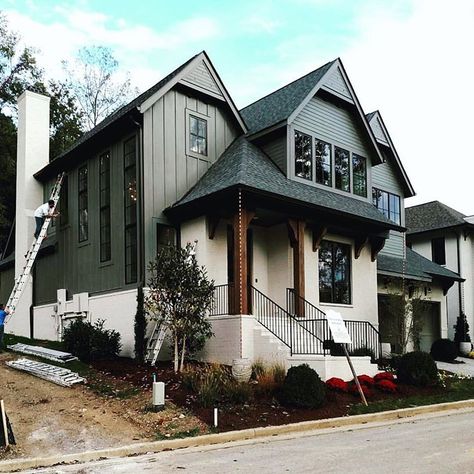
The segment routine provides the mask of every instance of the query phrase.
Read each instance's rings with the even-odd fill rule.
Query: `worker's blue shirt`
[[[4,310],[0,310],[0,326],[4,325],[5,317],[6,319],[7,314]]]

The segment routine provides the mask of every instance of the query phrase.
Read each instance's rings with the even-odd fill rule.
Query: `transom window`
[[[340,243],[331,241],[322,241],[319,251],[319,286],[320,302],[342,304],[351,304],[351,249],[350,245]]]
[[[192,152],[203,155],[207,155],[207,120],[197,117],[193,115],[189,115],[190,125],[190,142],[189,147]]]
[[[372,194],[373,203],[377,209],[381,212],[390,220],[399,225],[401,224],[401,218],[400,197],[396,195],[373,187]]]
[[[295,130],[294,137],[294,148],[295,152],[294,171],[296,177],[311,181],[346,192],[352,192],[356,195],[367,198],[367,159],[360,155],[312,136],[312,135]]]

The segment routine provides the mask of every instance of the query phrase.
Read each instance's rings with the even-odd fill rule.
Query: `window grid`
[[[190,124],[190,151],[203,155],[207,155],[207,120],[191,115],[189,116]]]
[[[110,153],[106,152],[99,157],[99,191],[100,213],[100,261],[105,262],[111,260],[111,221],[110,198]]]
[[[335,146],[335,187],[340,190],[348,192],[350,191],[350,180],[349,157],[349,151],[339,147]]]
[[[124,142],[124,203],[125,263],[125,284],[137,282],[137,252],[138,248],[137,243],[137,193],[136,170],[136,141],[134,136],[128,140]]]
[[[373,188],[372,193],[372,198],[374,206],[381,212],[390,220],[399,225],[401,224],[401,217],[400,196],[375,188]]]
[[[354,194],[364,197],[367,197],[367,164],[365,158],[355,153],[352,153],[353,180],[353,190]]]
[[[332,154],[331,145],[321,140],[315,139],[315,150],[316,172],[316,182],[328,186],[332,186]]]
[[[78,218],[79,220],[79,242],[83,242],[88,240],[88,169],[86,165],[79,168],[78,177],[78,196],[79,206],[78,204],[79,212]]]

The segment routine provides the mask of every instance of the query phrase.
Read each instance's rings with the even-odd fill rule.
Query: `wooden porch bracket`
[[[217,228],[220,221],[220,217],[215,215],[207,215],[207,223],[208,237],[211,241],[212,240],[214,239]]]
[[[320,225],[319,225],[312,228],[312,248],[313,252],[315,252],[320,249],[321,242],[325,236],[327,232],[327,227]]]
[[[369,240],[368,236],[359,236],[354,239],[355,251],[355,259],[359,258],[363,248],[367,244]]]
[[[298,316],[304,316],[304,307],[303,300],[305,296],[305,274],[304,255],[305,221],[294,219],[288,219],[288,230],[290,242],[293,249],[293,267],[295,298],[295,311]]]
[[[378,254],[383,248],[385,244],[386,239],[384,237],[374,236],[369,238],[369,240],[371,247],[371,260],[372,262],[376,261]]]

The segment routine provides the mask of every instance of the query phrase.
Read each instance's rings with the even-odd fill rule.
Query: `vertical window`
[[[103,262],[111,260],[111,222],[110,199],[110,153],[106,152],[99,157],[99,194],[100,216],[100,261]]]
[[[298,177],[310,180],[312,180],[312,140],[311,136],[305,134],[297,131],[295,131],[295,175]]]
[[[173,226],[162,224],[157,224],[157,254],[161,250],[165,248],[175,248],[177,245],[177,229]]]
[[[124,210],[125,214],[124,219],[125,229],[125,283],[133,283],[137,281],[137,192],[136,157],[136,141],[134,137],[124,142]]]
[[[353,193],[359,196],[367,197],[367,172],[366,159],[363,157],[354,153],[352,154],[353,176]]]
[[[79,211],[79,242],[82,242],[88,240],[88,170],[87,165],[79,168],[78,175],[78,199],[79,203],[78,207]]]
[[[381,212],[389,219],[395,223],[399,225],[401,224],[401,215],[400,198],[399,196],[379,189],[373,188],[372,193],[372,198],[374,206]]]
[[[432,248],[432,261],[440,265],[444,265],[446,264],[445,241],[445,237],[433,238],[431,242]]]
[[[349,245],[328,241],[322,241],[319,251],[319,279],[320,301],[328,303],[351,304],[351,284],[350,280],[351,262],[351,249]]]
[[[203,155],[207,155],[207,120],[191,115],[189,116],[190,124],[190,151]]]
[[[328,186],[332,186],[332,166],[331,145],[327,143],[320,140],[315,140],[315,162],[316,182]]]
[[[336,188],[345,191],[350,192],[350,180],[349,157],[349,152],[346,150],[335,146],[335,184]]]
[[[68,181],[68,177],[69,176],[65,175],[62,184],[60,194],[59,204],[60,218],[60,225],[67,225],[69,222],[69,198]]]

